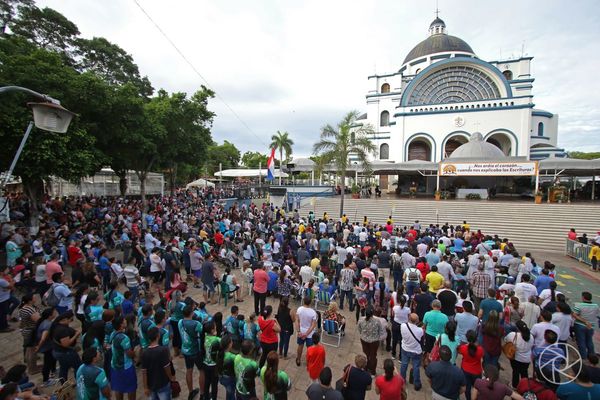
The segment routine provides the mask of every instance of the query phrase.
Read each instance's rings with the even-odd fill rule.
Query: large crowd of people
[[[235,205],[226,209],[218,199],[223,194],[208,188],[148,200],[146,213],[140,200],[118,198],[48,198],[43,205],[38,233],[32,234],[23,222],[28,220],[28,204],[24,195],[11,198],[11,222],[2,224],[1,238],[6,257],[0,272],[0,333],[9,334],[18,327],[22,339],[23,363],[0,367],[0,400],[45,398],[49,387],[75,388],[79,400],[135,398],[138,391],[148,398],[166,400],[178,396],[184,380],[189,399],[215,400],[221,389],[227,399],[286,399],[292,385],[291,376],[278,365],[292,355],[298,368],[306,368],[310,383],[305,392],[309,400],[362,400],[372,388],[381,400],[406,399],[409,391],[428,390],[435,399],[600,399],[600,367],[593,340],[600,309],[589,291],[582,292],[580,298],[568,299],[557,286],[555,265],[519,251],[509,240],[471,228],[469,223],[424,225],[416,221],[373,223],[365,216],[361,221],[285,210],[265,204]],[[345,352],[359,353],[338,372],[329,365],[325,340],[333,338]],[[347,349],[346,325],[355,323],[361,349]],[[565,368],[566,353],[575,349],[583,360]],[[600,236],[591,240],[595,268],[600,254]],[[240,313],[243,301],[253,301],[250,316]],[[511,380],[505,383],[499,379],[500,370],[510,368]],[[173,359],[182,356],[186,371],[175,369]],[[35,385],[28,377],[40,373],[42,385]],[[296,351],[289,345],[295,337]]]

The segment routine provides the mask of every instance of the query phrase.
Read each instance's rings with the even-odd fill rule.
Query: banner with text
[[[469,163],[459,162],[455,163],[451,162],[441,162],[439,168],[439,175],[442,176],[535,176],[537,173],[538,164],[535,160],[530,162],[479,162]]]

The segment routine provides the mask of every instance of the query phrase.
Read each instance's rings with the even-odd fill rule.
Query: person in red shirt
[[[574,228],[571,228],[568,234],[568,239],[573,240],[577,240],[577,234]]]
[[[278,335],[281,330],[279,323],[272,316],[273,309],[271,305],[267,305],[263,310],[257,321],[261,332],[260,339],[260,344],[262,351],[259,363],[259,368],[262,368],[267,359],[267,355],[272,351],[277,351],[279,339]]]
[[[68,258],[68,262],[72,267],[76,266],[78,261],[81,260],[83,261],[84,257],[78,242],[72,241],[71,241],[67,249]]]
[[[466,337],[468,344],[463,344],[458,347],[458,353],[462,355],[462,360],[461,367],[465,376],[466,386],[465,396],[467,400],[471,400],[471,390],[476,380],[482,376],[482,361],[484,354],[483,348],[477,344],[478,337],[477,332],[473,330],[469,330],[466,334]]]
[[[313,345],[307,348],[306,358],[307,364],[307,369],[309,376],[313,382],[317,382],[322,369],[324,368],[326,359],[326,354],[324,346],[320,342],[320,336],[318,332],[315,332],[312,337]]]
[[[222,245],[224,241],[224,235],[219,231],[217,231],[214,236],[214,239],[215,243],[218,247],[222,246]]]
[[[405,382],[394,366],[394,363],[392,359],[385,359],[383,365],[385,373],[377,377],[375,381],[375,392],[380,395],[380,400],[396,400],[400,399],[405,400],[407,399],[407,393],[405,387]]]
[[[430,267],[425,258],[421,257],[420,259],[419,257],[419,262],[417,263],[416,268],[420,271],[421,275],[421,282],[422,282],[426,281],[426,276],[430,271]]]

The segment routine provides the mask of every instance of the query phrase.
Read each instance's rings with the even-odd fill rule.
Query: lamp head
[[[34,117],[35,126],[40,129],[46,130],[51,132],[64,133],[66,132],[72,119],[75,114],[61,106],[62,105],[48,102],[42,102],[38,103],[27,103],[32,108]]]

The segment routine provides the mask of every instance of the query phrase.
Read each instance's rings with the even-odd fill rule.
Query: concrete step
[[[345,198],[344,210],[351,222],[361,221],[365,215],[374,223],[384,223],[391,214],[395,224],[401,226],[409,225],[418,220],[424,225],[447,222],[456,225],[466,220],[474,230],[480,229],[487,234],[497,234],[501,237],[508,237],[521,251],[562,251],[565,247],[567,232],[574,227],[579,234],[586,233],[592,238],[600,228],[600,205],[590,204],[537,204],[525,202],[463,201],[459,200],[443,201],[408,199],[401,200],[387,199],[357,199]],[[325,211],[333,218],[338,219],[340,202],[339,197],[318,199],[313,207],[309,205],[302,208],[301,212],[304,216],[310,210],[314,210],[317,216],[322,216]]]

